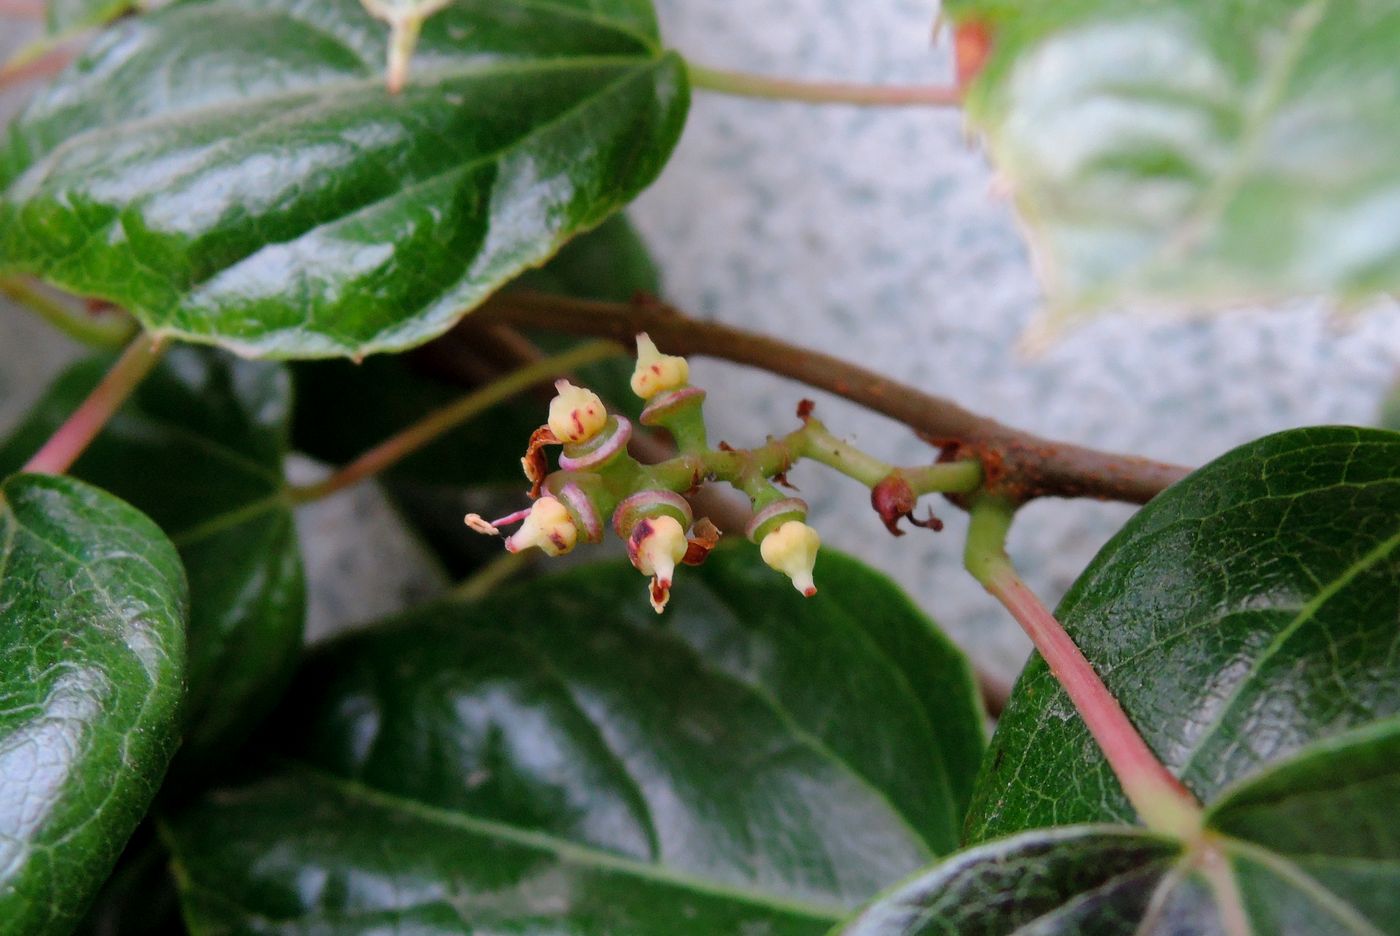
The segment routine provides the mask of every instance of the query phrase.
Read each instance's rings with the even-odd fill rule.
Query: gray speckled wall
[[[664,266],[670,299],[700,315],[786,335],[803,344],[856,358],[1014,424],[1056,437],[1195,464],[1268,431],[1305,423],[1372,421],[1380,395],[1400,367],[1400,315],[1390,306],[1339,328],[1321,306],[1310,304],[1199,321],[1142,321],[1111,316],[1067,336],[1033,361],[1017,355],[1016,342],[1037,308],[1038,290],[1009,207],[993,193],[993,178],[955,113],[919,110],[879,111],[746,101],[701,94],[673,164],[633,212]],[[920,0],[659,0],[669,43],[706,64],[795,76],[876,81],[943,81],[948,71],[946,50],[930,47],[931,7]],[[959,569],[961,518],[946,508],[947,531],[890,539],[870,512],[862,489],[819,468],[793,472],[827,541],[886,568],[989,668],[1010,676],[1027,651],[1018,630]],[[355,494],[340,509],[305,517],[317,631],[343,609],[430,587],[432,575],[413,543],[374,529]],[[1114,505],[1045,502],[1027,509],[1013,536],[1013,549],[1043,593],[1056,597],[1130,510]],[[750,371],[700,361],[694,373],[709,389],[716,435],[740,445],[790,427],[802,388]],[[0,426],[12,418],[64,356],[66,342],[0,305]],[[831,426],[888,459],[913,462],[931,454],[909,431],[823,397],[818,411]],[[20,37],[0,22],[0,50]]]

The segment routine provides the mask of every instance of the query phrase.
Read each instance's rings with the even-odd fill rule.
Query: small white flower
[[[566,507],[554,497],[545,494],[535,501],[518,530],[504,541],[507,550],[514,553],[533,546],[537,547],[551,557],[564,554],[572,550],[577,541],[578,531]]]
[[[688,363],[684,357],[662,354],[646,333],[639,333],[637,337],[637,361],[630,383],[632,389],[640,398],[648,400],[660,393],[685,386],[689,379]]]
[[[597,435],[605,426],[608,414],[601,399],[590,390],[573,385],[564,379],[555,383],[557,394],[549,405],[548,426],[559,441],[574,444],[585,442]]]
[[[760,554],[766,564],[789,577],[796,589],[808,597],[815,595],[816,589],[812,575],[816,557],[820,544],[820,537],[816,530],[801,521],[793,520],[785,523],[765,536],[760,545]]]
[[[649,594],[652,606],[657,613],[661,613],[669,599],[669,594],[676,566],[688,552],[688,541],[684,527],[674,517],[663,515],[642,519],[634,528],[628,542],[629,556],[633,564],[642,574],[652,576]]]

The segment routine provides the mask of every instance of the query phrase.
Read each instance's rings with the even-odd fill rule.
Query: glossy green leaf
[[[593,230],[571,240],[543,267],[525,272],[512,283],[511,287],[612,302],[627,302],[642,294],[658,295],[661,288],[660,273],[641,235],[625,215],[619,214]]]
[[[944,7],[956,21],[985,23],[994,35],[991,55],[967,102],[970,115],[986,132],[997,164],[1025,220],[1053,305],[1069,312],[1133,299],[1221,305],[1318,293],[1352,300],[1392,292],[1400,285],[1400,213],[1395,210],[1400,174],[1400,125],[1392,118],[1400,87],[1400,9],[1390,2],[1312,0],[1183,0],[1127,4],[1107,0],[950,0]]]
[[[187,915],[196,929],[246,932],[264,925],[290,931],[368,932],[377,929],[576,934],[822,933],[856,904],[954,845],[962,796],[982,746],[980,715],[966,661],[888,581],[851,560],[825,553],[818,567],[824,591],[806,601],[746,549],[717,551],[703,569],[684,569],[665,617],[649,610],[641,577],[625,563],[584,568],[510,590],[479,604],[440,606],[330,646],[303,673],[286,717],[288,762],[252,785],[216,791],[173,819],[167,837],[177,855]]]
[[[679,134],[689,100],[683,62],[660,51],[648,0],[459,0],[426,21],[410,83],[399,96],[384,89],[385,30],[351,0],[185,0],[161,11],[115,25],[18,118],[0,155],[0,268],[32,273],[69,290],[115,301],[154,331],[265,357],[351,356],[410,347],[437,335],[511,277],[548,259],[568,237],[594,227],[623,206],[657,175]]]
[[[1395,804],[1400,801],[1400,719],[1392,718],[1317,744],[1229,790],[1207,815],[1208,835],[1195,843],[1179,843],[1126,827],[1082,826],[1033,831],[970,849],[883,895],[840,931],[846,936],[1005,936],[1034,933],[1038,936],[1172,936],[1373,936],[1400,933],[1400,829],[1394,821]]]
[[[1394,813],[1400,800],[1400,719],[1390,718],[1314,745],[1295,758],[1272,767],[1225,793],[1209,812],[1207,826],[1227,837],[1226,853],[1230,855],[1245,908],[1259,933],[1400,933],[1400,830]]]
[[[17,474],[0,484],[0,935],[25,936],[69,933],[102,883],[154,796],[178,741],[178,712],[183,690],[186,584],[175,549],[151,520],[109,494],[69,478]]]
[[[1240,447],[1199,470],[1153,500],[1105,546],[1060,604],[1059,618],[1159,758],[1208,804],[1230,783],[1321,739],[1400,711],[1400,434],[1379,430],[1334,427],[1287,431]],[[972,842],[1038,826],[1133,819],[1133,811],[1062,690],[1037,655],[1024,670],[1000,723],[981,774],[967,825]]]
[[[975,848],[953,857],[883,895],[839,931],[844,936],[1003,936],[1018,932],[1047,936],[1091,933],[1095,936],[1154,936],[1159,931],[1138,929],[1158,883],[1181,857],[1180,844],[1124,827],[1078,827],[1033,832]],[[1178,930],[1208,936],[1210,929]]]
[[[75,465],[72,473],[128,500],[151,516],[176,543],[189,577],[191,600],[186,728],[181,764],[227,754],[275,701],[300,653],[304,616],[304,586],[298,544],[290,507],[283,497],[282,465],[291,411],[290,378],[282,364],[242,361],[214,349],[173,348]],[[108,367],[103,359],[78,364],[58,380],[0,452],[0,472],[21,464],[81,402]]]
[[[331,464],[345,463],[434,410],[458,400],[471,389],[443,374],[435,347],[421,359],[381,356],[356,364],[344,361],[305,361],[295,366],[297,401],[293,436],[296,448]],[[530,394],[487,411],[393,466],[386,477],[457,486],[482,483],[524,484],[519,460],[531,432],[546,420],[547,404]],[[570,241],[548,264],[519,278],[513,286],[591,299],[625,302],[638,292],[659,292],[659,274],[638,234],[621,214],[593,230]],[[611,405],[635,417],[641,409],[629,386],[632,362],[621,358],[580,368],[576,379],[603,394]],[[545,351],[558,352],[576,341],[557,335],[532,336]]]

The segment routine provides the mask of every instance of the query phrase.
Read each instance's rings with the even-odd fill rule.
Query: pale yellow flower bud
[[[660,393],[685,386],[689,379],[688,363],[684,357],[662,354],[646,333],[639,333],[637,337],[637,362],[630,383],[632,390],[642,399],[650,399]]]
[[[558,556],[571,551],[577,541],[578,531],[566,507],[554,497],[546,495],[536,500],[518,530],[504,541],[509,552],[518,552],[535,545],[549,556]]]
[[[565,380],[560,380],[555,383],[557,394],[550,404],[548,424],[550,429],[562,443],[583,443],[594,437],[603,429],[607,419],[607,412],[601,399],[590,390],[575,386]]]
[[[663,515],[641,520],[634,530],[629,543],[629,552],[633,562],[640,572],[653,577],[650,589],[651,604],[657,613],[661,613],[669,599],[669,592],[676,566],[687,553],[688,541],[684,527],[674,517]]]
[[[797,590],[809,597],[817,593],[812,574],[818,549],[820,545],[820,537],[816,530],[801,521],[793,520],[785,523],[764,537],[760,545],[761,557],[766,564],[789,577]]]

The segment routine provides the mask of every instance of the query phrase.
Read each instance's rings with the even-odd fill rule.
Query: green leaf
[[[157,521],[179,548],[190,582],[189,687],[182,765],[227,755],[275,702],[300,654],[304,619],[303,574],[291,509],[283,494],[282,467],[291,409],[290,380],[284,365],[243,361],[212,349],[173,348],[73,467],[74,474],[130,501]],[[78,364],[57,381],[15,435],[0,450],[0,472],[21,464],[83,400],[108,367],[103,358]]]
[[[147,16],[114,25],[17,120],[0,155],[0,267],[35,274],[70,291],[109,299],[132,311],[152,332],[221,345],[248,355],[284,357],[351,356],[412,347],[442,332],[509,278],[548,259],[568,237],[600,224],[655,178],[679,135],[689,99],[681,58],[660,51],[649,4],[641,0],[459,0],[426,22],[418,47],[411,84],[398,96],[384,89],[385,31],[353,0],[186,0]]]
[[[185,581],[175,549],[151,520],[110,495],[70,478],[18,474],[0,483],[0,933],[28,936],[69,933],[100,886],[153,798],[178,741],[178,711],[183,689]]]
[[[133,834],[114,870],[103,885],[84,918],[73,931],[73,936],[175,936],[186,932],[180,923],[180,902],[169,867],[169,855],[156,837],[155,823],[147,820]]]
[[[1165,936],[1182,933],[1275,936],[1279,934],[1400,934],[1400,832],[1394,822],[1394,805],[1400,801],[1400,719],[1393,718],[1317,744],[1229,790],[1207,814],[1206,835],[1191,843],[1179,843],[1128,827],[1084,826],[1034,831],[973,848],[881,896],[840,931],[846,936],[997,936],[1032,932],[1041,936]]]
[[[1017,932],[1049,936],[1092,933],[1096,936],[1154,936],[1156,929],[1138,929],[1157,884],[1180,859],[1180,844],[1128,828],[1083,826],[1034,832],[965,851],[886,893],[839,930],[844,936],[1004,936]],[[1191,930],[1204,935],[1208,929]]]
[[[612,302],[628,302],[640,293],[656,296],[661,290],[660,273],[641,235],[624,215],[618,214],[594,230],[571,240],[543,267],[525,272],[512,285],[520,288]]]
[[[429,413],[461,398],[470,388],[435,373],[435,361],[382,356],[356,364],[344,361],[305,361],[295,366],[297,402],[293,436],[296,448],[331,464],[345,463]],[[393,466],[386,477],[457,486],[484,483],[524,484],[519,458],[532,431],[545,421],[548,407],[540,400],[528,395],[489,410]],[[660,276],[640,237],[624,216],[619,214],[596,229],[571,240],[545,267],[522,275],[514,286],[604,301],[625,301],[638,292],[658,293]],[[634,417],[641,411],[628,383],[632,368],[630,362],[618,358],[579,369],[578,380],[603,394],[609,403]],[[576,340],[556,335],[537,335],[533,340],[551,353],[564,350]]]
[[[1400,181],[1400,129],[1392,107],[1400,88],[1400,11],[1393,4],[1318,0],[1183,0],[1127,4],[1108,0],[951,0],[944,7],[958,22],[980,22],[994,35],[992,52],[968,100],[969,115],[986,131],[995,160],[1024,218],[1053,304],[1064,313],[1135,300],[1222,305],[1318,293],[1351,300],[1391,293],[1400,285],[1400,221],[1394,194]]]
[[[1337,427],[1293,430],[1264,438],[1228,453],[1161,494],[1124,526],[1083,573],[1059,607],[1060,620],[1160,759],[1206,804],[1225,787],[1313,742],[1400,712],[1400,434],[1381,430]],[[1021,675],[982,770],[966,830],[972,842],[1038,826],[1134,819],[1132,810],[1072,706],[1037,655]]]
[[[288,703],[289,763],[248,786],[216,791],[173,819],[167,837],[177,858],[188,919],[197,930],[236,931],[273,919],[288,928],[363,932],[378,928],[567,933],[822,933],[852,906],[955,844],[961,796],[981,748],[980,715],[966,661],[888,581],[844,557],[822,555],[823,594],[805,600],[747,549],[717,551],[701,570],[685,569],[667,614],[659,619],[646,604],[644,580],[625,563],[587,567],[498,594],[478,605],[444,605],[330,646],[297,681],[301,692]]]
[[[1289,920],[1316,920],[1310,931],[1343,933],[1400,932],[1400,831],[1395,822],[1395,805],[1400,802],[1400,719],[1392,718],[1310,746],[1299,756],[1267,769],[1224,795],[1211,808],[1207,826],[1228,837],[1226,849],[1239,879],[1244,905],[1260,933],[1306,932]]]

